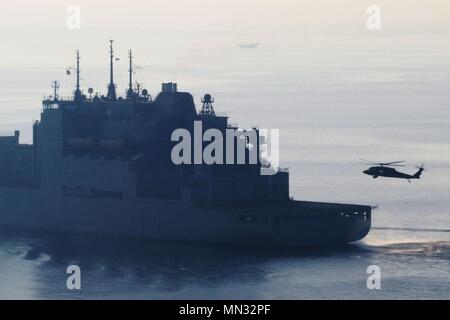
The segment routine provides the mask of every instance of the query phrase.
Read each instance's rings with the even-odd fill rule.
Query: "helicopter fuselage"
[[[393,168],[384,166],[373,166],[368,169],[363,171],[363,173],[371,176],[374,178],[381,177],[398,178],[410,180],[411,179],[419,179],[420,177],[421,170],[419,170],[416,174],[412,175],[400,172]]]

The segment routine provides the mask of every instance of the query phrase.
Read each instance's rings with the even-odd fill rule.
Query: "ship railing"
[[[200,113],[199,112],[199,116],[204,117],[225,117],[229,118],[228,117],[227,113],[223,112],[214,112],[214,114],[212,115],[204,115]]]
[[[42,99],[42,104],[44,109],[52,109],[58,107],[58,104],[62,102],[73,101],[73,98],[72,98],[68,96],[62,97],[64,96],[60,96],[56,99],[53,98],[53,96],[45,96],[43,100]]]
[[[14,131],[0,131],[0,137],[11,137],[15,136],[15,135]]]
[[[235,128],[245,130],[254,130],[258,131],[261,129],[257,126],[253,126],[250,128],[246,128],[238,127],[240,126],[236,123],[228,123],[228,128]]]

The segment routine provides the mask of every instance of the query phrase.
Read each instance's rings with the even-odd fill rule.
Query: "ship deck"
[[[367,205],[351,204],[335,203],[308,201],[291,200],[283,202],[249,204],[211,205],[202,205],[199,207],[206,209],[213,209],[222,211],[235,211],[241,213],[247,213],[268,215],[277,216],[283,216],[287,214],[294,214],[296,215],[320,213],[347,215],[366,214],[370,214],[371,210],[371,207]]]

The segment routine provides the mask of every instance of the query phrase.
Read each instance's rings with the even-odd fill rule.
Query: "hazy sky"
[[[0,66],[56,66],[65,62],[77,47],[81,49],[91,58],[83,63],[97,66],[104,57],[104,49],[108,38],[114,38],[126,48],[133,47],[147,52],[151,50],[164,52],[190,50],[201,47],[216,48],[226,47],[241,42],[262,42],[268,46],[286,49],[311,49],[324,43],[325,47],[334,43],[344,50],[357,50],[361,41],[372,42],[372,48],[365,42],[364,49],[378,48],[380,37],[384,41],[400,35],[393,48],[410,49],[449,49],[448,38],[450,27],[450,2],[443,0],[414,1],[404,0],[379,0],[375,1],[351,0],[318,0],[310,1],[288,0],[185,0],[137,0],[133,1],[111,0],[51,0],[17,0],[2,2],[0,10],[0,34],[2,45]],[[366,27],[367,7],[373,4],[379,6],[382,14],[382,29],[374,36]],[[68,18],[67,8],[71,4],[81,8],[81,30],[68,30],[66,22]]]
[[[370,5],[374,4],[380,7],[384,12],[387,26],[421,27],[448,26],[449,22],[450,4],[445,0],[420,0],[416,1],[404,0],[378,0],[374,1],[354,0],[317,0],[313,1],[285,0],[160,0],[136,0],[132,1],[122,0],[17,0],[2,3],[0,13],[2,23],[18,25],[49,25],[56,27],[65,21],[67,5],[78,5],[82,9],[84,27],[121,28],[128,26],[149,29],[159,26],[180,28],[187,27],[201,27],[262,26],[288,25],[297,26],[357,26],[364,18],[365,9]]]
[[[335,152],[334,159],[350,157],[344,146],[352,145],[361,146],[375,136],[384,139],[376,153],[385,152],[385,146],[392,143],[391,155],[398,150],[398,141],[392,141],[394,136],[400,141],[423,143],[419,148],[400,151],[396,158],[404,159],[407,152],[414,158],[426,161],[431,154],[442,154],[445,148],[440,145],[448,137],[448,90],[450,79],[450,2],[446,0],[311,0],[307,1],[291,0],[136,0],[132,1],[102,0],[17,0],[2,2],[0,10],[0,55],[1,121],[8,130],[16,128],[16,122],[39,118],[39,102],[44,93],[49,93],[51,80],[60,80],[61,94],[70,95],[76,79],[65,74],[65,68],[74,63],[74,50],[80,49],[82,57],[82,90],[90,87],[105,93],[108,79],[108,39],[114,38],[116,55],[121,58],[115,67],[118,92],[122,95],[127,85],[127,49],[133,48],[136,64],[143,66],[135,76],[155,96],[164,80],[178,82],[180,90],[192,91],[198,105],[203,94],[209,92],[215,95],[217,110],[228,112],[234,121],[247,126],[258,124],[270,128],[284,128],[283,142],[298,147],[299,141],[319,145],[333,138],[340,149]],[[381,30],[368,30],[366,23],[368,16],[366,10],[371,4],[381,8]],[[78,5],[81,10],[81,30],[67,29],[68,5]],[[352,121],[357,125],[363,121],[368,121],[364,128],[373,128],[376,133],[346,132]],[[239,49],[238,43],[260,42],[258,50]],[[375,123],[365,112],[380,109]],[[398,129],[399,124],[415,129],[413,139],[411,132]],[[351,158],[371,155],[357,151]],[[308,129],[299,140],[299,127]],[[329,158],[330,150],[324,147],[323,158]],[[417,122],[426,122],[421,130],[415,127]],[[400,123],[391,122],[393,111]],[[330,129],[330,134],[322,136],[324,128]],[[386,123],[393,126],[378,131]],[[330,113],[338,108],[347,112]],[[20,128],[31,128],[28,122]],[[28,114],[17,114],[24,109]],[[306,122],[299,126],[298,119]]]

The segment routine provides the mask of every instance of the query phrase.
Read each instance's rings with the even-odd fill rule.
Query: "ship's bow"
[[[286,206],[281,207],[274,219],[273,228],[273,234],[276,242],[285,245],[294,246],[335,245],[354,242],[362,239],[369,233],[371,226],[371,207],[362,205],[341,204],[300,201],[290,201]]]

